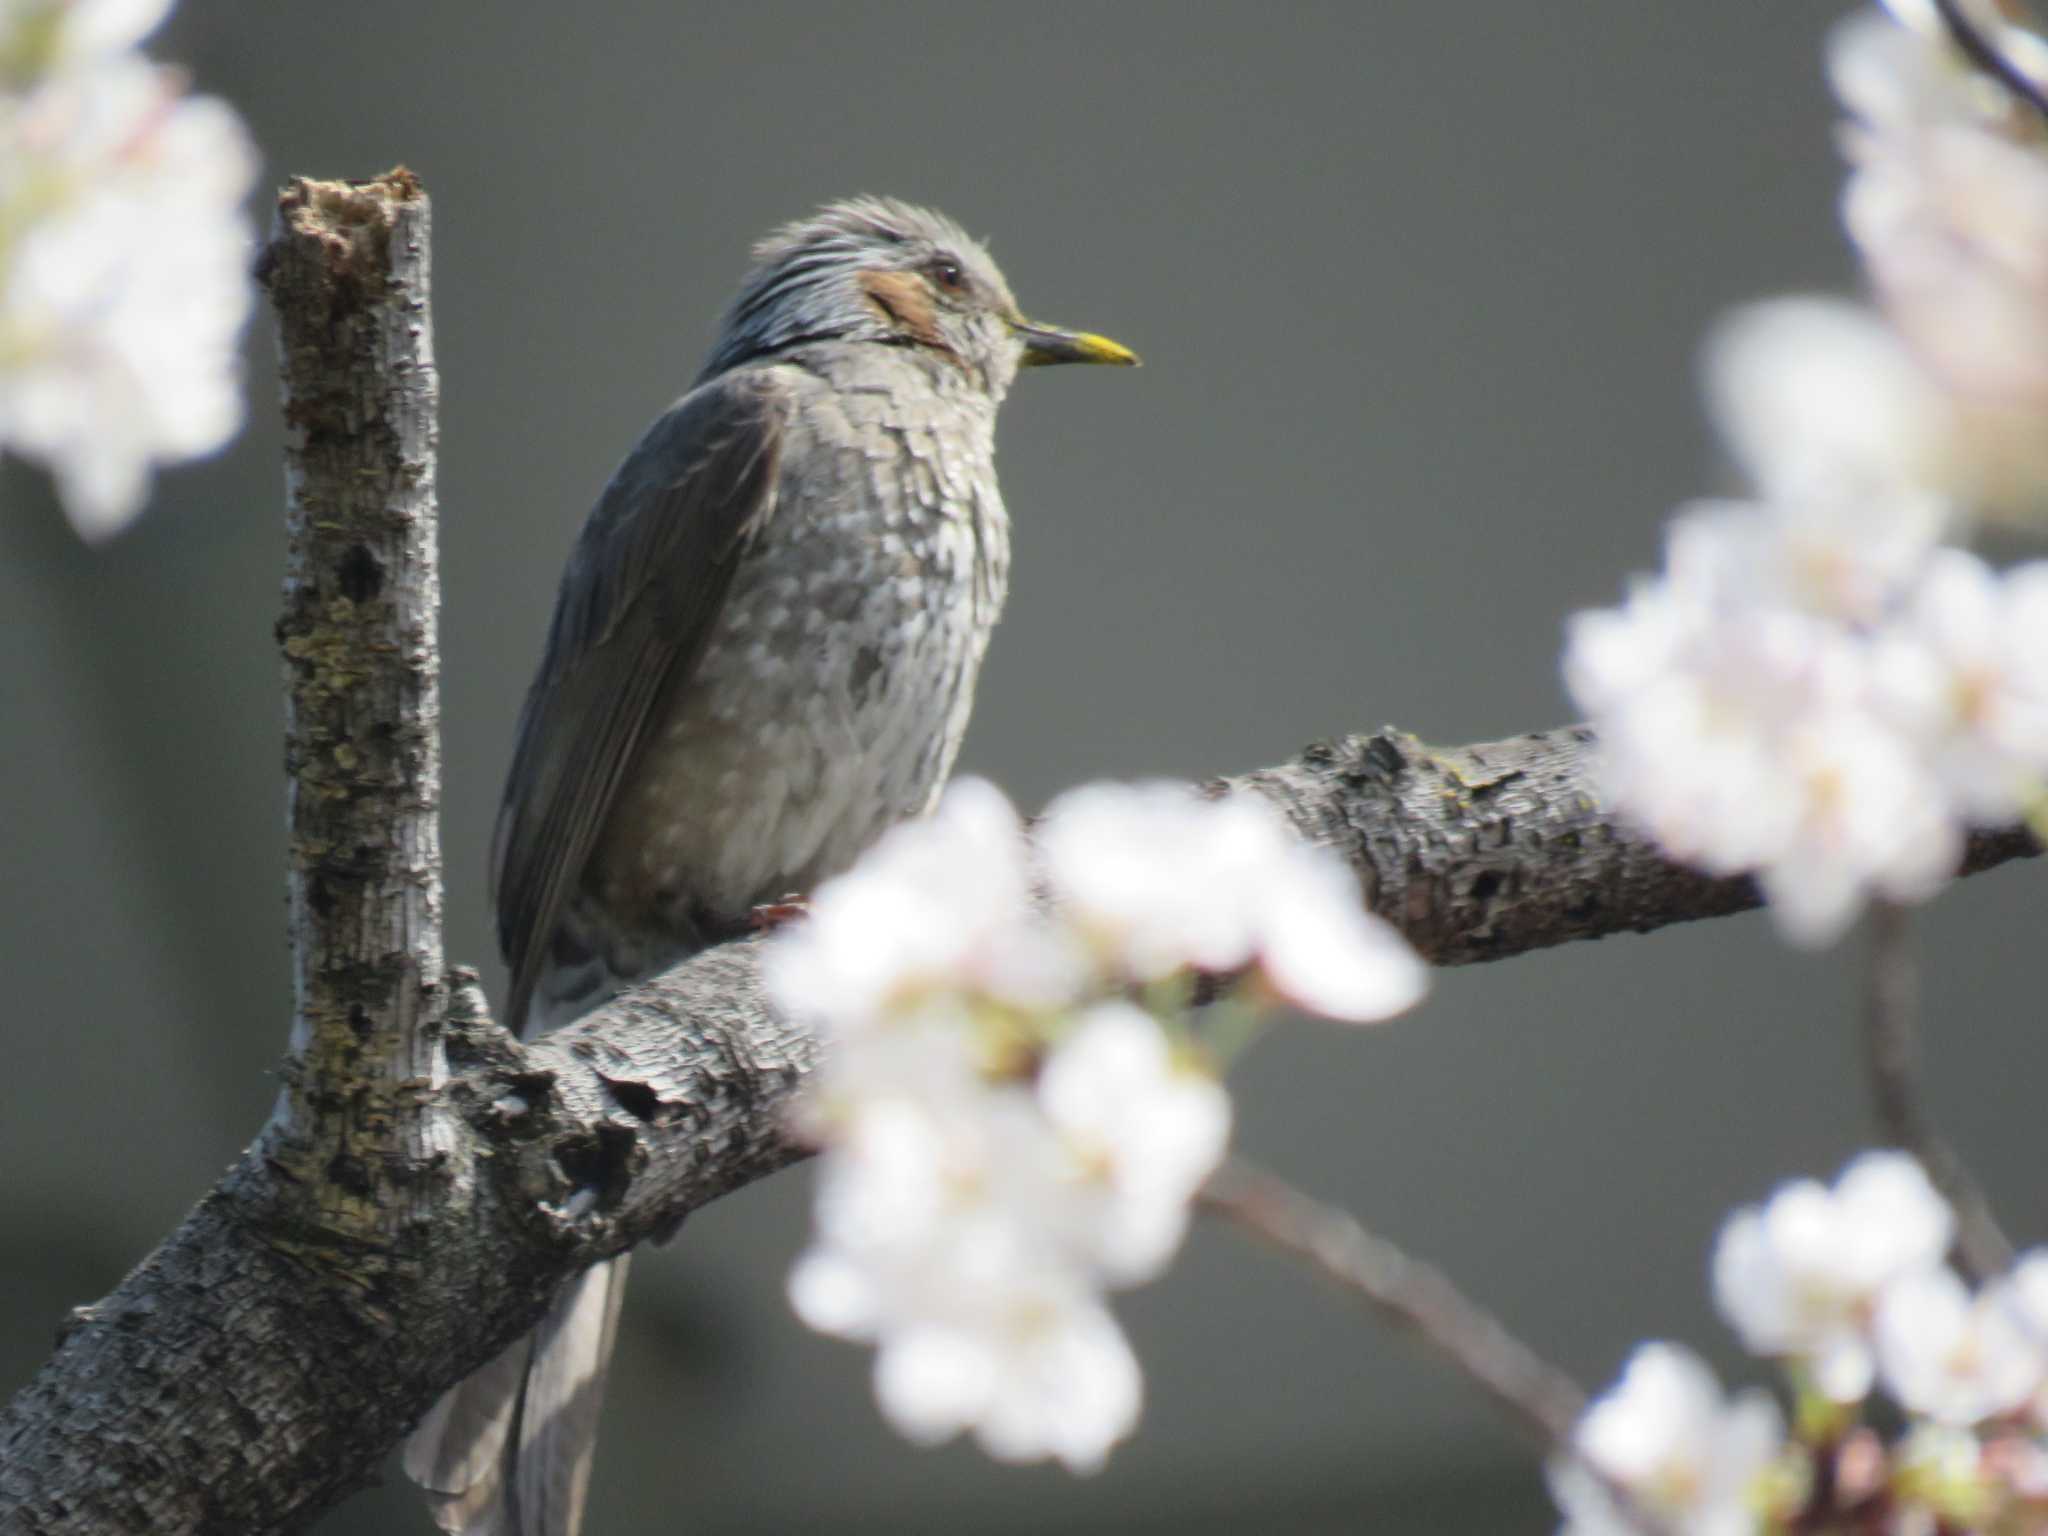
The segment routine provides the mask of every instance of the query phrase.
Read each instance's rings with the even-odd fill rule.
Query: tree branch
[[[2016,1251],[1999,1226],[1988,1196],[1953,1144],[1939,1131],[1928,1108],[1919,1068],[1919,974],[1913,947],[1910,911],[1894,902],[1874,902],[1868,917],[1869,969],[1864,1025],[1866,1065],[1879,1132],[1887,1141],[1914,1154],[1957,1214],[1956,1253],[1964,1272],[1981,1283],[2010,1269]]]
[[[438,387],[432,352],[429,280],[429,204],[416,178],[402,169],[365,184],[298,180],[284,190],[261,272],[276,311],[286,451],[288,549],[283,614],[276,629],[285,673],[289,916],[296,1006],[280,1096],[265,1142],[268,1161],[323,1205],[308,1218],[325,1230],[383,1246],[393,1225],[414,1215],[410,1191],[390,1181],[391,1152],[412,1166],[459,1147],[444,1109],[430,1095],[447,1077],[439,1034],[445,1004],[439,816],[438,583],[434,486]]]
[[[533,1323],[563,1279],[597,1259],[674,1230],[689,1212],[804,1155],[782,1113],[814,1060],[815,1042],[767,1009],[753,939],[708,952],[544,1040],[523,1046],[490,1022],[472,975],[439,979],[431,492],[432,397],[424,282],[425,209],[411,177],[397,173],[371,188],[299,183],[285,192],[277,245],[309,241],[305,284],[277,246],[266,261],[281,320],[291,416],[295,576],[282,635],[293,693],[294,897],[300,1013],[281,1106],[271,1126],[163,1244],[98,1305],[74,1312],[49,1363],[0,1415],[0,1530],[93,1535],[295,1529],[359,1485],[437,1394]],[[1709,879],[1671,865],[1597,802],[1587,732],[1571,728],[1445,751],[1390,730],[1314,746],[1294,762],[1209,787],[1271,796],[1305,837],[1333,845],[1359,874],[1369,901],[1439,965],[1501,958],[1550,945],[1744,910],[1759,901],[1749,881]],[[2017,827],[1972,840],[1969,870],[2034,852]]]
[[[1264,1171],[1235,1158],[1214,1173],[1198,1198],[1201,1207],[1305,1262],[1392,1325],[1415,1334],[1477,1386],[1547,1454],[1567,1450],[1586,1403],[1582,1390],[1560,1369],[1540,1357],[1443,1274],[1367,1228],[1347,1212],[1316,1201]]]
[[[815,1042],[767,1008],[758,968],[761,939],[711,950],[557,1033],[523,1046],[490,1022],[474,986],[457,986],[446,1025],[450,1078],[436,1098],[459,1120],[468,1156],[394,1172],[419,1188],[411,1219],[384,1247],[352,1246],[303,1225],[303,1201],[254,1147],[168,1240],[102,1304],[77,1313],[55,1356],[0,1418],[0,1529],[88,1533],[288,1529],[356,1488],[437,1394],[534,1322],[561,1281],[594,1260],[674,1229],[690,1211],[806,1155],[782,1114],[814,1060]],[[1705,879],[1670,865],[1590,799],[1588,734],[1572,728],[1443,752],[1390,732],[1315,746],[1294,762],[1231,782],[1274,794],[1306,832],[1335,838],[1383,912],[1438,963],[1461,963],[1745,909],[1758,900],[1748,882]],[[1973,839],[1968,869],[1984,869],[2034,851],[2017,828]]]
[[[1440,966],[1499,959],[1558,944],[1737,913],[1762,905],[1762,895],[1749,877],[1712,877],[1672,862],[1601,803],[1591,731],[1573,725],[1504,741],[1437,749],[1393,728],[1309,746],[1293,763],[1210,784],[1212,794],[1247,786],[1275,799],[1304,838],[1337,849],[1358,873],[1369,905],[1402,930],[1425,958]],[[2039,851],[2025,826],[1973,833],[1960,872],[1973,874]]]

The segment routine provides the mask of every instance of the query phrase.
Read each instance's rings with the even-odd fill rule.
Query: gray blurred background
[[[568,541],[618,454],[693,374],[755,235],[829,197],[863,189],[932,201],[988,235],[1028,310],[1133,344],[1149,367],[1026,376],[1005,411],[1000,459],[1018,534],[1014,587],[963,760],[1029,805],[1092,776],[1225,773],[1283,759],[1312,738],[1390,721],[1444,743],[1494,737],[1566,719],[1556,664],[1562,619],[1655,559],[1664,512],[1719,477],[1690,374],[1698,335],[1731,302],[1854,279],[1832,212],[1838,177],[1818,48],[1837,5],[1765,0],[1686,6],[1591,0],[1544,5],[888,5],[186,4],[158,46],[248,115],[274,180],[415,167],[433,193],[442,434],[450,957],[492,963],[482,870],[510,734]],[[33,472],[0,467],[1,970],[12,993],[0,1127],[0,1391],[29,1377],[64,1309],[108,1290],[259,1127],[285,1032],[278,670],[270,640],[281,561],[278,431],[267,323],[252,340],[250,426],[221,459],[165,475],[144,521],[104,551],[79,546]],[[1171,1276],[1121,1305],[1149,1372],[1145,1423],[1098,1478],[993,1467],[968,1448],[913,1451],[879,1426],[859,1350],[800,1332],[780,1288],[803,1233],[806,1175],[792,1172],[700,1215],[679,1244],[639,1262],[598,1465],[593,1531],[1537,1531],[1551,1524],[1536,1463],[1464,1386],[1276,1257],[1204,1230]],[[1705,1298],[1704,1260],[1721,1214],[1791,1173],[1830,1173],[1869,1134],[1854,1045],[1855,953],[1791,955],[1755,917],[1448,973],[1422,1011],[1374,1032],[1288,1027],[1254,1053],[1241,1074],[1241,1146],[1433,1258],[1594,1387],[1644,1335],[1692,1339],[1740,1374]],[[2022,1239],[2041,1237],[2038,988],[2038,869],[1972,880],[1925,921],[1937,1108],[1989,1177]],[[323,1536],[429,1529],[395,1481],[330,1515]]]

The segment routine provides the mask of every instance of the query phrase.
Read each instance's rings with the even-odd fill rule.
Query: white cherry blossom
[[[2014,1302],[1996,1284],[1974,1298],[1960,1277],[1944,1266],[1910,1270],[1889,1283],[1880,1296],[1875,1319],[1875,1338],[1882,1382],[1888,1394],[1907,1411],[1956,1427],[1970,1427],[2016,1410],[2040,1388],[2044,1370],[2042,1353]]]
[[[1901,728],[1922,743],[1943,794],[1960,818],[1975,824],[2000,824],[2020,818],[2040,801],[2048,768],[2048,563],[2032,563],[2001,574],[1967,551],[1951,549],[1938,552],[1895,623],[1880,638],[1873,667],[1886,705]]]
[[[1800,1361],[1820,1391],[1838,1402],[1858,1401],[1870,1391],[1875,1369],[1870,1322],[1881,1290],[1903,1275],[1940,1266],[1953,1233],[1954,1215],[1915,1160],[1901,1152],[1872,1152],[1854,1159],[1831,1189],[1809,1179],[1785,1184],[1762,1206],[1738,1210],[1724,1226],[1713,1257],[1713,1286],[1718,1307],[1750,1351]]]
[[[1705,1362],[1679,1344],[1653,1343],[1638,1347],[1618,1384],[1589,1408],[1573,1436],[1573,1449],[1586,1464],[1620,1488],[1659,1531],[1675,1536],[1747,1536],[1765,1529],[1766,1483],[1784,1448],[1783,1422],[1776,1406],[1764,1393],[1749,1390],[1729,1399]],[[1551,1487],[1564,1513],[1566,1536],[1627,1536],[1640,1531],[1597,1479],[1575,1461],[1554,1464]]]
[[[2004,1296],[2041,1347],[2048,1351],[2048,1247],[2036,1247],[2021,1254],[2003,1280]]]
[[[1033,910],[1028,859],[1021,821],[1003,793],[982,779],[953,781],[930,817],[895,827],[849,871],[818,887],[806,920],[779,937],[764,960],[767,983],[781,1005],[795,1016],[844,1029],[862,1027],[931,993],[975,993],[1022,1006],[1056,1006],[1070,999],[1079,980],[1078,960],[1059,932],[1038,920]]]
[[[1854,170],[1843,196],[1843,216],[1888,314],[1949,396],[1946,478],[1984,505],[2036,506],[2048,491],[2048,445],[2037,425],[2048,405],[2048,155],[2027,108],[1961,54],[1930,2],[1893,5],[1902,26],[1868,10],[1846,17],[1829,37],[1828,63],[1836,91],[1855,118],[1842,137]],[[2007,22],[1989,0],[1970,0],[1974,23],[2015,66],[2048,74],[2048,50],[2037,36]]]
[[[130,50],[169,7],[146,0],[80,0],[72,5],[14,1],[0,8],[0,121],[0,448],[50,465],[72,521],[88,537],[111,533],[140,508],[153,464],[185,460],[221,447],[241,422],[239,338],[252,304],[252,228],[242,208],[260,162],[233,111],[211,98],[184,96],[181,76]]]
[[[0,26],[39,53],[42,68],[74,67],[137,47],[167,19],[175,0],[5,0],[0,5]]]
[[[1189,1201],[1221,1159],[1229,1138],[1231,1111],[1228,1095],[1208,1070],[1174,1051],[1157,1021],[1138,1007],[1115,1001],[1098,1004],[1079,1019],[1073,1033],[1056,1047],[1037,1079],[1037,1100],[1066,1155],[1084,1216],[1093,1230],[1085,1244],[1091,1258],[1112,1283],[1129,1284],[1153,1278],[1175,1254],[1185,1229]]]
[[[1672,526],[1664,577],[1639,583],[1624,607],[1575,617],[1564,662],[1568,685],[1599,731],[1602,782],[1615,805],[1671,855],[1717,874],[1757,873],[1783,931],[1797,942],[1821,944],[1836,938],[1873,892],[1898,900],[1924,899],[1952,874],[1962,840],[1923,744],[1880,713],[1872,642],[1839,620],[1846,605],[1897,600],[1890,588],[1904,577],[1846,546],[1825,599],[1796,600],[1795,541],[1775,537],[1765,508],[1712,503],[1694,508]]]
[[[1795,534],[1801,531],[1830,559],[1863,561],[1879,570],[1908,571],[1941,533],[1948,511],[1936,487],[1945,449],[1945,397],[1894,333],[1866,306],[1823,296],[1794,296],[1751,303],[1723,318],[1708,336],[1702,363],[1704,393],[1718,433],[1776,521]]]
[[[1923,900],[1938,891],[1956,869],[1962,850],[1961,830],[1947,812],[1937,783],[1918,752],[1861,708],[1822,709],[1790,728],[1780,745],[1794,809],[1788,839],[1760,868],[1759,880],[1785,934],[1796,942],[1822,945],[1841,934],[1872,892],[1902,903]]]
[[[1414,1005],[1427,987],[1427,970],[1393,928],[1364,910],[1355,879],[1332,853],[1305,845],[1289,831],[1277,811],[1248,792],[1209,802],[1181,784],[1091,785],[1062,796],[1048,808],[1038,835],[1039,858],[1051,891],[1065,918],[1105,962],[1143,982],[1187,968],[1228,973],[1256,962],[1273,988],[1306,1011],[1353,1021],[1381,1020]]]
[[[999,1461],[1026,1462],[1056,1458],[1077,1473],[1099,1470],[1112,1446],[1132,1431],[1142,1403],[1142,1376],[1128,1343],[1107,1310],[1081,1287],[1010,1284],[990,1292],[980,1315],[969,1321],[920,1321],[883,1340],[874,1370],[877,1398],[892,1423],[909,1437],[929,1444],[970,1428],[985,1451]]]
[[[1340,1018],[1378,1018],[1415,1000],[1427,979],[1422,964],[1390,927],[1365,912],[1354,880],[1334,855],[1299,844],[1273,809],[1246,799],[1211,804],[1182,788],[1099,786],[1063,798],[1043,821],[1035,860],[1013,807],[985,782],[954,783],[929,818],[895,829],[851,870],[819,888],[806,917],[770,945],[763,973],[777,1006],[818,1030],[825,1049],[797,1121],[819,1147],[814,1240],[789,1277],[791,1304],[811,1327],[876,1347],[876,1397],[893,1424],[920,1441],[971,1430],[991,1455],[1093,1468],[1134,1424],[1142,1394],[1138,1367],[1102,1300],[1108,1290],[1155,1278],[1181,1245],[1194,1195],[1225,1153],[1232,1112],[1200,1025],[1172,1012],[1200,974],[1256,970],[1269,991]]]
[[[821,1159],[816,1210],[818,1238],[790,1276],[790,1297],[800,1317],[819,1330],[876,1344],[876,1398],[894,1426],[911,1438],[932,1442],[971,1428],[990,1453],[1007,1460],[1060,1459],[1077,1470],[1091,1470],[1134,1424],[1141,1393],[1136,1362],[1098,1297],[1103,1278],[1092,1250],[1104,1224],[1098,1208],[1076,1206],[1073,1155],[1020,1084],[993,1084],[981,1094],[932,1104],[908,1095],[861,1104]]]

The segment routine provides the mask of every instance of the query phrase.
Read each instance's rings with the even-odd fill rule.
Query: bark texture
[[[434,492],[438,393],[432,346],[429,276],[430,205],[416,178],[402,169],[365,184],[297,180],[283,191],[261,275],[274,300],[285,434],[287,561],[278,634],[285,678],[289,917],[294,975],[293,1026],[279,1104],[266,1138],[269,1163],[314,1198],[313,1225],[335,1235],[386,1248],[395,1227],[416,1215],[410,1186],[393,1176],[458,1146],[432,1093],[446,1078],[439,1034],[446,999],[441,914],[437,517]]]
[[[524,1046],[491,1022],[472,975],[441,975],[432,503],[433,390],[425,284],[426,202],[402,171],[367,185],[296,183],[285,191],[266,273],[278,308],[291,446],[292,563],[281,637],[290,696],[291,874],[298,1012],[280,1109],[242,1159],[108,1299],[72,1314],[46,1367],[0,1414],[0,1534],[255,1533],[297,1529],[362,1482],[436,1395],[534,1323],[561,1282],[593,1261],[673,1230],[691,1211],[804,1155],[782,1113],[814,1061],[815,1042],[766,1007],[754,940],[711,950],[566,1029]],[[1708,879],[1670,865],[1597,803],[1586,731],[1565,729],[1444,751],[1392,730],[1320,744],[1286,764],[1208,787],[1250,789],[1276,800],[1303,836],[1338,848],[1359,874],[1369,901],[1437,964],[1463,963],[1737,911],[1758,903],[1749,881]],[[1972,870],[2035,851],[2016,828],[1973,840]]]
[[[1368,904],[1403,931],[1425,958],[1439,965],[1498,959],[1563,943],[1732,914],[1762,905],[1762,895],[1749,877],[1713,877],[1671,862],[1600,803],[1593,734],[1585,726],[1569,726],[1493,742],[1439,749],[1393,727],[1312,745],[1291,763],[1207,785],[1211,794],[1251,787],[1276,801],[1305,839],[1339,850],[1361,879]],[[1962,872],[1972,874],[2039,851],[2030,832],[2019,826],[1976,833],[1969,839]]]

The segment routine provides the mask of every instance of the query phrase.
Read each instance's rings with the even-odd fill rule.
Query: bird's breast
[[[846,866],[888,826],[925,809],[949,770],[966,728],[976,674],[1008,585],[1008,523],[994,476],[990,422],[903,408],[888,392],[838,390],[800,411],[783,458],[776,510],[741,562],[697,666],[673,685],[603,834],[586,888],[607,909],[676,932],[742,920],[751,907],[812,885]]]

